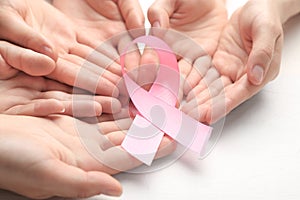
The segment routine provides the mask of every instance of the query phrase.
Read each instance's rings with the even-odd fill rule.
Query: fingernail
[[[64,113],[66,109],[64,108],[63,107],[60,111],[60,113]]]
[[[254,66],[252,70],[252,74],[255,79],[255,81],[257,84],[261,84],[263,80],[264,72],[263,68],[261,66],[257,65],[255,66]]]
[[[43,46],[42,51],[42,53],[48,56],[54,60],[56,61],[57,58],[56,57],[55,53],[51,47],[47,46]]]
[[[153,24],[153,27],[156,28],[160,28],[161,26],[159,21],[155,21]]]
[[[106,191],[103,193],[110,196],[120,196],[121,195],[121,191],[115,189],[111,189]]]
[[[43,48],[43,52],[47,54],[51,54],[49,55],[53,54],[53,52],[52,48],[48,47],[49,46],[44,46]]]
[[[113,97],[117,98],[118,96],[119,98],[119,91],[116,87],[113,91],[112,96]]]

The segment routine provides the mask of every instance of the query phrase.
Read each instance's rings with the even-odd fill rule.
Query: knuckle
[[[267,45],[269,46],[266,46],[258,50],[257,53],[258,57],[266,58],[268,60],[272,60],[273,56],[273,52],[274,50],[271,46]]]
[[[270,22],[272,23],[268,22],[267,21],[266,26],[273,34],[278,35],[282,33],[282,25],[281,27],[280,23]]]

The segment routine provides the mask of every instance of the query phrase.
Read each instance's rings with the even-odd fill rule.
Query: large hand
[[[43,77],[33,77],[20,72],[11,78],[6,80],[0,80],[0,96],[1,102],[0,109],[0,113],[20,115],[41,116],[46,116],[52,114],[59,113],[79,117],[88,117],[99,116],[102,112],[109,113],[119,112],[121,106],[117,99],[101,96],[93,96],[81,94],[76,94],[72,95],[72,89],[70,87]],[[76,113],[72,112],[76,108]],[[101,105],[105,105],[102,109]],[[72,100],[76,99],[76,101]]]
[[[0,188],[16,192],[31,198],[46,198],[54,196],[69,197],[87,197],[102,193],[109,195],[120,195],[121,191],[121,186],[117,181],[106,173],[113,174],[119,172],[118,170],[127,170],[142,164],[127,153],[119,146],[124,137],[124,133],[120,129],[121,122],[114,121],[101,123],[97,125],[90,125],[67,116],[54,116],[47,118],[20,117],[18,116],[0,115],[1,124],[0,127]],[[157,155],[159,157],[170,153],[170,147],[169,150]],[[169,140],[166,137],[161,147],[168,144]],[[91,146],[95,145],[96,152],[91,152]],[[85,132],[79,136],[78,130]],[[102,155],[101,159],[96,159],[98,155]],[[125,126],[131,123],[123,123]],[[100,127],[101,133],[97,131]]]
[[[202,113],[201,120],[213,122],[228,113],[240,104],[258,92],[263,86],[276,77],[279,71],[283,41],[282,23],[288,18],[282,15],[288,11],[281,11],[283,7],[288,8],[289,6],[284,5],[279,1],[272,2],[267,0],[261,1],[252,0],[248,2],[245,6],[235,12],[224,30],[220,39],[219,45],[213,59],[214,69],[217,75],[213,79],[208,87],[197,88],[192,90],[190,100],[196,96],[196,100],[190,102],[183,108],[188,112],[195,112],[195,109]],[[222,112],[212,114],[212,106],[217,110],[222,110]],[[207,73],[205,78],[210,79]],[[290,12],[290,16],[296,13]],[[208,92],[212,90],[210,97]]]
[[[50,77],[64,83],[71,85],[77,83],[76,86],[100,94],[109,96],[118,94],[118,91],[113,82],[119,79],[118,76],[102,68],[107,65],[108,59],[103,55],[104,59],[95,63],[86,63],[89,67],[82,69],[83,62],[85,64],[84,58],[92,52],[93,48],[87,46],[82,44],[80,39],[77,34],[75,26],[71,20],[52,6],[44,1],[16,0],[1,1],[0,8],[1,19],[5,19],[0,22],[1,29],[0,34],[0,39],[2,39],[47,55],[51,52],[54,52],[54,47],[59,56],[55,69],[53,63],[49,63],[46,56],[42,58],[45,66],[40,66],[40,68],[31,68],[31,71],[24,71],[32,75],[43,75],[48,74],[53,71],[49,76]],[[20,69],[20,65],[23,54],[20,50],[16,52],[21,54],[14,56],[18,60],[11,59],[13,54],[10,48],[0,48],[2,57],[10,67],[15,67]],[[57,54],[53,53],[49,55],[56,61]],[[31,63],[27,60],[27,65],[36,62],[32,58]],[[102,79],[98,78],[102,73]],[[95,64],[100,66],[95,68]]]

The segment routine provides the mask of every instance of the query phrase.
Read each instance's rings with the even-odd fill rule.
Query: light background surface
[[[169,167],[157,172],[145,174],[120,174],[115,177],[123,184],[124,194],[118,198],[99,196],[88,199],[91,200],[168,200],[183,199],[194,200],[198,199],[209,200],[270,200],[300,200],[300,130],[299,126],[300,120],[300,22],[299,15],[285,24],[285,40],[281,70],[280,74],[277,79],[269,84],[257,95],[240,106],[226,117],[226,122],[220,140],[210,155],[205,160],[195,160],[185,156]],[[230,14],[246,1],[229,0],[227,4]],[[26,199],[0,190],[0,199],[19,200]],[[145,12],[153,0],[140,0],[140,1]],[[149,28],[149,22],[145,25]]]

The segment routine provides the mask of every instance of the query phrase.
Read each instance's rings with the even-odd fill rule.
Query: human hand
[[[228,113],[240,104],[254,95],[262,89],[262,87],[277,76],[279,72],[283,42],[283,35],[282,24],[286,18],[282,16],[281,8],[282,4],[276,1],[275,3],[267,0],[263,1],[258,1],[254,0],[247,3],[233,14],[229,22],[225,28],[221,36],[218,48],[213,58],[212,68],[215,73],[214,77],[210,75],[206,74],[202,80],[212,80],[205,86],[201,85],[191,90],[189,96],[189,101],[183,108],[186,112],[193,113],[200,113],[203,115],[198,119],[211,123],[216,121]],[[214,106],[215,113],[211,112]],[[222,110],[218,113],[216,110]]]
[[[48,118],[37,118],[25,116],[18,116],[0,115],[1,124],[0,127],[0,188],[12,191],[25,196],[38,199],[47,198],[54,196],[67,197],[77,197],[81,198],[93,196],[101,193],[116,196],[120,195],[122,190],[120,184],[108,174],[118,173],[120,169],[125,171],[138,166],[140,163],[121,148],[120,143],[124,137],[124,133],[120,129],[121,122],[116,121],[101,123],[97,125],[90,125],[70,117],[66,116],[52,116]],[[156,155],[160,157],[170,153],[169,139],[165,138],[160,148],[162,153]],[[78,131],[84,130],[84,135],[79,136]],[[92,152],[90,151],[93,144],[96,151]],[[123,122],[122,130],[128,123]]]
[[[32,68],[33,71],[23,71],[32,75],[43,75],[51,73],[48,77],[73,86],[76,82],[76,86],[96,93],[109,96],[118,95],[118,90],[113,82],[119,80],[118,76],[104,69],[108,62],[105,55],[103,55],[104,59],[95,63],[87,63],[88,67],[82,68],[83,63],[86,63],[84,58],[92,52],[93,48],[83,45],[78,37],[75,26],[71,20],[52,6],[44,1],[38,1],[7,0],[1,1],[0,8],[1,19],[7,19],[0,22],[1,29],[0,34],[0,38],[20,46],[31,49],[38,52],[42,52],[40,45],[44,46],[45,43],[50,46],[56,61],[57,53],[59,57],[55,68],[45,56],[38,60],[42,59],[46,69],[41,67]],[[19,59],[13,62],[8,60],[5,62],[12,67],[18,68],[22,62],[23,51],[18,55],[12,55]],[[1,53],[4,60],[12,56],[5,56],[6,53],[12,54],[6,43],[4,49],[3,47]],[[42,38],[47,38],[46,43]],[[31,61],[31,65],[37,57]],[[35,65],[40,64],[36,61]],[[96,64],[100,67],[95,67]],[[98,77],[102,75],[100,79]]]
[[[220,40],[220,44],[214,58],[214,62],[219,71],[230,78],[234,82],[239,79],[246,73],[251,84],[258,86],[275,78],[279,72],[280,62],[276,57],[281,57],[281,51],[283,43],[283,31],[280,12],[277,4],[268,0],[260,1],[253,0],[247,3],[240,9],[234,13]],[[269,80],[264,81],[266,75],[267,77],[270,69],[271,70]],[[272,62],[275,58],[276,64]]]
[[[26,48],[25,48],[0,40],[0,80],[8,79],[16,75],[20,70],[30,75],[35,76],[42,76],[47,75],[53,71],[55,67],[55,63],[49,57]]]
[[[152,33],[166,41],[173,51],[178,55],[181,78],[181,83],[179,97],[180,102],[184,94],[187,95],[192,88],[196,87],[200,80],[207,73],[211,59],[217,47],[220,35],[227,21],[227,12],[224,0],[215,0],[211,1],[195,0],[190,1],[176,0],[172,1],[158,0],[148,9],[148,18],[152,25],[153,29]],[[177,32],[184,34],[181,37]]]
[[[94,96],[82,94],[72,94],[73,91],[71,87],[62,84],[52,80],[42,77],[33,77],[20,72],[7,80],[0,80],[0,96],[1,102],[0,109],[0,113],[5,114],[39,116],[47,116],[51,114],[63,114],[78,117],[88,117],[99,116],[102,112],[111,113],[119,112],[121,105],[117,99],[101,96]],[[76,108],[76,113],[72,111]]]
[[[190,37],[198,43],[205,51],[207,53],[212,56],[216,49],[221,32],[227,21],[227,13],[224,0],[212,0],[214,1],[196,0],[187,1],[181,0],[175,0],[171,1],[163,0],[156,0],[153,5],[149,8],[148,13],[148,18],[153,27],[158,28],[169,29],[177,31],[186,35]],[[175,42],[179,38],[173,38]],[[181,48],[185,47],[181,42]]]
[[[70,2],[66,0],[54,0],[53,5],[67,15],[75,23],[78,28],[78,36],[83,44],[93,47],[96,51],[92,54],[96,54],[99,52],[105,53],[108,57],[114,61],[119,61],[120,55],[127,44],[131,42],[132,38],[144,34],[144,16],[139,3],[138,0],[131,0],[127,1],[121,0],[117,1],[109,0],[99,2],[98,0],[75,0],[70,7]],[[128,54],[127,68],[135,68],[138,64],[140,54],[135,47],[130,54]],[[112,68],[108,67],[108,70],[116,74],[121,75],[121,68],[117,63],[116,67]],[[115,38],[107,42],[103,45],[104,41],[113,37]],[[87,57],[88,61],[92,60],[94,56]],[[88,32],[88,37],[85,36]],[[139,30],[132,30],[137,29]]]

